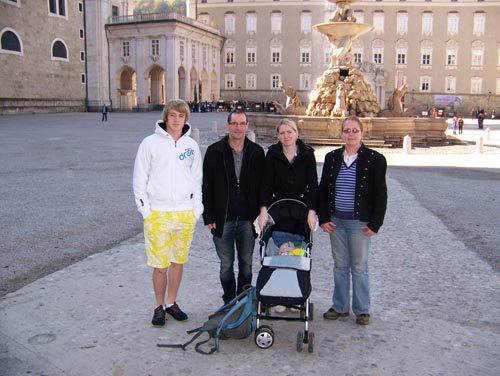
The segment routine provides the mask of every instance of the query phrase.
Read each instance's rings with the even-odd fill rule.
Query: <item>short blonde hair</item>
[[[178,111],[180,113],[184,113],[187,121],[188,118],[190,114],[190,111],[189,106],[184,100],[180,99],[175,99],[167,102],[167,103],[164,107],[163,113],[162,114],[162,118],[164,123],[167,123],[168,113],[172,110]]]
[[[361,131],[363,133],[364,130],[363,125],[363,124],[360,119],[356,116],[349,116],[344,119],[341,124],[341,131],[345,130],[344,129],[344,126],[347,121],[353,121],[357,123],[358,124]]]
[[[291,127],[297,134],[299,134],[299,130],[297,124],[292,120],[288,118],[284,118],[282,119],[281,119],[276,128],[277,133],[279,133],[280,127],[283,125],[287,125]]]

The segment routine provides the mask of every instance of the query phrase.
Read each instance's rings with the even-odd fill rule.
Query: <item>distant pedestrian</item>
[[[462,134],[463,132],[464,121],[462,117],[459,117],[458,122],[458,130],[459,134]]]
[[[457,131],[458,127],[458,118],[455,116],[452,121],[453,133],[455,135]]]
[[[139,146],[135,162],[133,178],[133,187],[136,205],[143,217],[147,264],[153,268],[153,287],[157,304],[152,321],[153,326],[163,326],[165,322],[165,313],[169,314],[176,320],[185,320],[189,317],[181,310],[176,301],[183,273],[183,266],[187,261],[196,222],[203,211],[201,186],[202,182],[202,159],[198,144],[190,137],[191,127],[187,122],[190,111],[188,105],[185,101],[179,99],[169,101],[165,106],[161,120],[157,121],[154,134],[145,138]]]
[[[478,122],[478,129],[483,129],[483,126],[484,120],[486,116],[484,110],[480,110],[478,116],[477,120]]]
[[[107,121],[107,117],[108,109],[106,105],[104,104],[102,107],[101,111],[102,113],[102,121]]]

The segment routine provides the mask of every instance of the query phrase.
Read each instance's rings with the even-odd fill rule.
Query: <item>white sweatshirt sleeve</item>
[[[135,200],[138,210],[142,215],[143,219],[147,218],[151,213],[151,208],[147,193],[147,189],[151,160],[151,155],[146,145],[143,141],[139,147],[135,160],[133,176],[133,188]]]
[[[194,213],[196,218],[199,219],[204,210],[202,199],[202,164],[201,151],[196,143],[196,147],[195,158],[193,164],[191,168],[192,175],[195,181],[194,200]]]

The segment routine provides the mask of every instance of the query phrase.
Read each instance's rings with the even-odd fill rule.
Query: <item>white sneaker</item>
[[[281,305],[278,305],[274,307],[275,314],[276,313],[284,313],[286,311],[286,307]]]

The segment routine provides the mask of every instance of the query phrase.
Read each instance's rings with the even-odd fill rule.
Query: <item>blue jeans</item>
[[[368,258],[371,241],[371,237],[363,235],[362,227],[368,223],[357,220],[350,220],[340,219],[333,216],[332,221],[336,226],[334,233],[330,235],[330,239],[334,264],[334,291],[332,301],[332,308],[339,313],[345,313],[350,311],[350,289],[351,275],[353,288],[352,309],[355,315],[370,314],[370,285],[368,267]]]
[[[253,252],[255,244],[255,238],[251,221],[235,221],[229,221],[224,224],[222,237],[212,236],[218,256],[220,260],[220,279],[223,290],[223,302],[227,303],[236,297],[237,294],[241,293],[246,285],[251,285],[252,279],[252,264]],[[235,245],[238,261],[238,277],[236,282],[234,271],[235,251]]]

